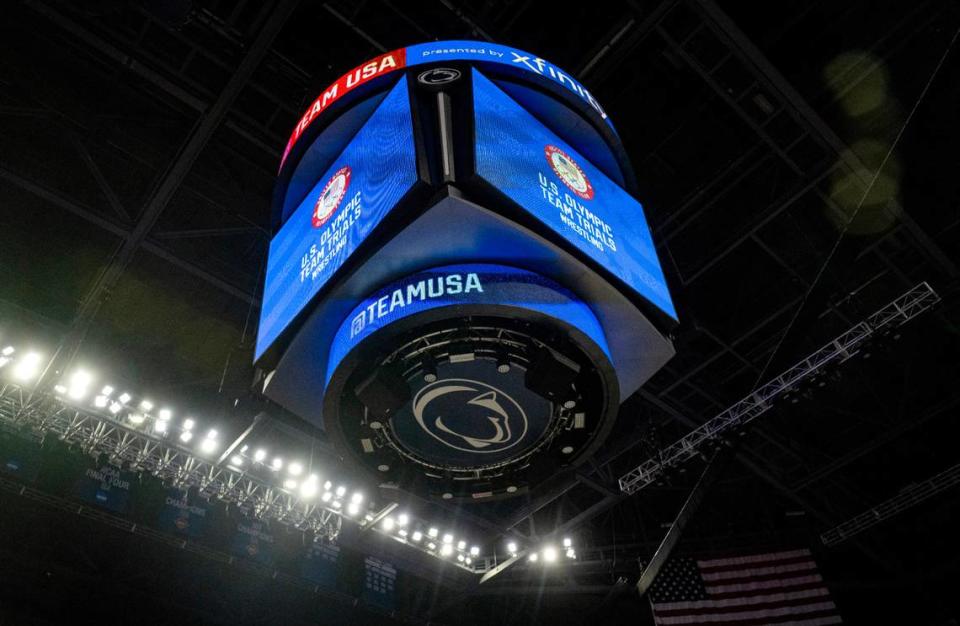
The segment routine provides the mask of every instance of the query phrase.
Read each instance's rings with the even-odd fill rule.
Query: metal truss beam
[[[777,399],[793,390],[829,365],[841,363],[855,355],[866,342],[884,330],[898,327],[937,304],[941,299],[927,283],[921,283],[773,379],[757,388],[741,400],[674,443],[659,451],[657,457],[649,459],[619,478],[620,489],[627,494],[633,494],[656,481],[663,473],[699,455],[704,446],[718,442],[732,432],[746,425],[769,410]]]
[[[205,497],[212,497],[234,505],[258,519],[271,519],[331,540],[338,536],[342,521],[341,514],[333,508],[305,502],[293,494],[278,488],[243,471],[221,464],[217,460],[200,456],[170,441],[137,429],[125,423],[83,408],[71,406],[56,396],[42,391],[26,389],[16,384],[4,384],[0,389],[0,424],[12,429],[32,434],[38,441],[47,436],[54,436],[90,455],[97,456],[104,454],[115,464],[126,463],[134,471],[146,471],[175,486],[184,488],[195,487]]]
[[[865,511],[845,522],[821,534],[821,541],[828,546],[837,545],[866,530],[960,483],[960,463],[922,482],[912,485],[897,495]]]

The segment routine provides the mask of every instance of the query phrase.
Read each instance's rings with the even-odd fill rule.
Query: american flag
[[[809,550],[799,549],[779,552],[705,560],[686,558],[671,559],[662,569],[650,591],[649,597],[656,625],[697,624],[748,626],[769,624],[814,626],[843,623]]]

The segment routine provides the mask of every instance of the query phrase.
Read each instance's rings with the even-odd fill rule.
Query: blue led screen
[[[283,225],[270,243],[255,357],[259,358],[355,251],[418,179],[411,114],[405,77],[392,90]]]
[[[412,275],[381,289],[357,305],[342,323],[330,346],[327,374],[327,383],[339,364],[348,353],[376,331],[406,317],[442,307],[472,304],[499,305],[521,308],[540,313],[565,322],[582,332],[609,357],[609,349],[602,327],[590,308],[565,288],[544,277],[522,269],[491,264],[464,264],[439,267]]]
[[[477,173],[545,225],[557,233],[672,318],[677,317],[640,203],[612,181],[578,152],[544,126],[486,77],[473,70]]]

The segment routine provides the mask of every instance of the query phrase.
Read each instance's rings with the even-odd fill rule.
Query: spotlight
[[[307,480],[301,485],[300,490],[300,494],[302,498],[309,499],[315,497],[318,491],[316,481]]]
[[[440,552],[442,556],[448,556],[453,553],[453,549],[451,545],[445,543],[441,548]]]
[[[465,550],[466,548],[466,542],[462,540],[457,543],[457,549],[461,551]]]
[[[109,397],[114,392],[114,388],[109,385],[105,385],[101,391],[101,394]]]
[[[13,374],[14,378],[20,381],[25,382],[31,381],[39,374],[42,357],[38,353],[30,352],[25,355],[18,360],[13,370]]]
[[[140,408],[145,411],[148,412],[152,410],[154,406],[150,400],[145,399],[140,402]],[[169,415],[165,418],[161,414],[161,419],[165,419],[169,419]],[[163,411],[160,412],[163,413]]]
[[[135,425],[138,426],[143,424],[145,420],[145,416],[141,413],[130,413],[127,417],[130,422]],[[113,411],[113,407],[117,405],[111,405],[111,412]]]
[[[11,356],[15,351],[15,348],[12,346],[7,346],[0,350],[0,355],[7,357]]]
[[[545,562],[555,562],[557,558],[557,550],[552,546],[548,546],[543,549],[543,557]]]
[[[537,562],[538,560],[538,555],[536,552],[532,552],[527,559],[531,562]]]
[[[192,430],[195,425],[195,421],[190,417],[184,419],[182,426],[183,430]],[[169,419],[169,417],[160,417],[160,419]]]
[[[324,487],[325,490],[330,491],[332,488],[332,482],[328,480],[328,481],[325,482]]]
[[[566,557],[570,559],[574,559],[577,557],[573,548],[568,548],[566,551]]]
[[[508,552],[512,554],[516,554],[517,552],[517,545],[516,543],[511,541],[507,544],[507,548]]]
[[[292,491],[296,489],[298,484],[295,479],[287,478],[283,483],[284,489]]]
[[[206,437],[209,439],[216,439],[218,432],[214,429],[210,429],[207,434]]]
[[[347,508],[347,512],[350,516],[354,516],[358,514],[360,509],[359,504],[355,502],[350,502]]]
[[[478,556],[480,551],[480,550],[478,546],[472,546],[470,549],[470,554],[473,556]]]
[[[382,527],[384,531],[389,532],[393,530],[395,523],[392,517],[383,518]]]
[[[180,440],[185,443],[189,443],[193,437],[193,433],[190,431],[183,431],[180,436]]]
[[[419,531],[414,531],[411,536],[413,540],[418,542],[421,541],[423,534]]]
[[[156,421],[154,424],[154,431],[159,434],[163,434],[167,432],[167,422],[163,421]]]
[[[406,513],[402,513],[398,515],[398,525],[403,526],[404,526],[408,523],[409,519],[408,515]]]
[[[103,395],[97,395],[94,400],[94,406],[97,408],[105,408],[108,404],[109,400],[107,396]]]
[[[572,541],[569,537],[565,537],[562,542],[564,548],[570,548],[572,545]]]
[[[288,467],[288,472],[293,476],[298,476],[303,472],[303,467],[301,463],[297,462],[292,462]]]
[[[64,386],[59,384],[54,387],[55,394],[62,395],[67,392],[67,388]]]
[[[344,496],[346,492],[346,488],[343,486],[338,486],[335,493],[338,498],[342,497]]]
[[[435,550],[436,548],[436,544],[432,542],[431,542],[427,544],[427,547],[431,550]]]
[[[398,535],[400,535],[401,537],[405,537],[409,534],[408,533],[405,529],[401,529],[398,531]]]
[[[438,534],[438,530],[434,527],[432,527],[428,529],[428,536],[432,538],[436,538]]]
[[[243,464],[243,458],[239,455],[233,455],[230,460],[230,463],[235,467],[241,467]]]
[[[328,502],[330,501],[332,497],[332,493],[328,491],[326,491],[321,495],[321,500],[324,502]]]
[[[453,538],[452,534],[446,533],[442,538],[443,543],[446,544],[452,544],[453,542]]]
[[[464,563],[464,557],[462,554],[458,554],[457,556],[457,560],[462,563],[463,561]]]
[[[110,413],[115,415],[119,413],[123,408],[122,404],[116,402],[112,402],[109,407]],[[142,413],[141,416],[142,418]]]
[[[201,452],[208,454],[213,453],[217,448],[217,443],[216,439],[208,436],[201,443]],[[190,431],[185,431],[184,434],[190,433]]]
[[[263,462],[267,456],[267,452],[263,449],[258,449],[254,455],[254,460],[257,462]]]
[[[125,392],[118,397],[118,401],[122,403],[122,404],[126,404],[131,400],[131,396],[129,393]]]
[[[68,386],[68,393],[69,397],[75,400],[79,400],[86,396],[88,391],[89,386],[92,380],[92,376],[84,370],[77,370],[71,377]]]
[[[271,467],[274,471],[278,471],[282,469],[283,465],[283,461],[281,457],[275,457],[272,462]]]
[[[339,500],[335,500],[332,504],[332,507],[338,509],[342,506],[342,504]]]
[[[363,500],[363,494],[360,492],[356,492],[352,494],[351,499],[351,503],[359,505]]]

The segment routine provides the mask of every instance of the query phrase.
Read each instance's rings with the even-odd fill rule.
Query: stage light
[[[150,400],[143,399],[140,404],[140,408],[144,411],[149,412],[153,409],[154,405]],[[169,413],[167,413],[167,417],[163,417],[163,413],[169,410],[161,410],[160,419],[169,419]]]
[[[231,458],[231,464],[236,467],[241,467],[243,464],[243,458],[239,455],[233,455]]]
[[[122,403],[123,404],[127,404],[131,399],[131,395],[128,393],[124,392],[118,397],[118,401]]]
[[[257,462],[263,462],[267,456],[267,452],[263,449],[258,449],[254,455],[254,460]]]
[[[458,554],[457,556],[457,560],[462,563],[463,561],[464,563],[464,557],[462,554]]]
[[[421,541],[423,534],[419,531],[414,531],[411,536],[413,540],[417,542]]]
[[[110,405],[108,410],[115,415],[119,413],[123,408],[122,404],[113,401]],[[142,413],[141,416],[142,418]]]
[[[480,551],[480,550],[478,546],[472,546],[470,549],[470,554],[473,556],[478,556]]]
[[[201,443],[201,452],[208,454],[213,453],[217,449],[218,445],[216,439],[208,436]],[[189,431],[185,431],[185,434],[191,432]]]
[[[532,552],[527,559],[531,562],[537,562],[538,560],[538,555],[536,552]]]
[[[67,392],[67,388],[64,386],[59,384],[54,387],[55,394],[62,395]]]
[[[436,548],[436,544],[432,542],[431,542],[427,544],[427,547],[431,550],[435,550]]]
[[[342,497],[344,496],[346,492],[346,488],[343,486],[338,486],[335,493],[338,498]]]
[[[566,548],[570,548],[572,545],[572,541],[569,537],[565,537],[563,540],[563,547]]]
[[[283,460],[280,456],[273,459],[271,464],[271,468],[275,471],[281,470],[283,466]]]
[[[156,421],[154,424],[154,431],[159,434],[165,434],[167,431],[167,422],[163,421]]]
[[[296,489],[298,485],[297,480],[289,478],[284,481],[283,485],[284,489],[291,490],[291,491]]]
[[[333,508],[337,508],[338,510],[342,505],[342,503],[338,500],[334,500],[332,504]]]
[[[453,553],[453,549],[451,545],[445,543],[441,548],[440,552],[442,556],[448,556]]]
[[[367,513],[365,516],[365,520],[368,522],[373,521],[374,517],[375,516],[371,513]]]
[[[432,527],[428,529],[428,536],[432,538],[436,538],[438,534],[438,530],[434,527]]]
[[[68,388],[68,394],[71,399],[78,400],[84,398],[87,394],[89,386],[92,381],[92,376],[84,370],[78,370],[71,376]]]
[[[325,490],[330,491],[332,488],[332,482],[328,480],[328,481],[325,482],[324,487]]]
[[[383,519],[382,526],[383,530],[389,532],[393,530],[395,523],[394,519],[391,517],[386,517]]]
[[[191,418],[188,417],[183,420],[182,429],[188,431],[193,429],[195,425],[195,421]],[[160,419],[169,419],[169,417],[160,417]]]
[[[360,507],[358,503],[354,502],[350,502],[347,508],[348,515],[353,516],[357,515],[359,513]]]
[[[398,535],[402,537],[407,537],[408,533],[405,529],[401,529],[398,531]]]
[[[105,408],[110,400],[106,396],[102,395],[99,395],[94,398],[94,406],[97,408]]]
[[[457,547],[458,550],[462,551],[466,549],[466,542],[462,540],[458,542]]]
[[[356,492],[352,494],[351,498],[351,502],[359,505],[363,500],[364,495],[360,492]]]
[[[543,557],[545,562],[555,562],[557,558],[557,550],[552,546],[548,546],[543,549]]]
[[[512,541],[507,544],[507,548],[508,552],[512,554],[516,554],[517,552],[517,548],[518,548],[516,543]]]
[[[400,526],[404,526],[409,522],[409,518],[407,514],[406,513],[402,513],[398,515],[398,523]]]
[[[303,472],[303,467],[301,463],[297,462],[293,462],[289,464],[288,469],[289,474],[293,476],[298,476]]]
[[[114,387],[110,386],[111,385],[107,385],[102,388],[101,393],[102,395],[107,396],[109,397],[114,391]]]
[[[246,453],[249,447],[249,446],[245,444],[241,447],[240,452],[241,454]]]
[[[193,436],[193,433],[190,431],[183,431],[180,436],[180,440],[184,443],[189,443]]]
[[[332,498],[332,493],[328,491],[326,491],[322,494],[321,498],[323,502],[329,502]]]
[[[13,375],[15,379],[24,382],[28,382],[37,377],[40,372],[40,368],[42,357],[37,353],[31,352],[18,359],[13,370]]]
[[[300,493],[301,497],[306,499],[310,499],[316,496],[318,490],[317,486],[316,481],[307,480],[301,485],[300,489]]]
[[[577,557],[573,548],[567,548],[566,553],[566,557],[571,559],[575,559]]]
[[[12,346],[7,346],[0,350],[0,355],[7,357],[11,356],[15,351],[15,348]]]
[[[215,429],[210,429],[207,434],[206,437],[209,439],[216,439],[218,435],[218,431]]]
[[[13,360],[12,358],[3,356],[0,356],[0,368],[3,368]]]
[[[133,424],[138,426],[142,424],[145,420],[145,416],[141,413],[131,413],[127,416],[129,421]],[[117,405],[115,404],[110,407],[112,412],[113,406]]]
[[[454,539],[452,535],[452,534],[447,533],[443,535],[442,540],[444,544],[452,544]]]

